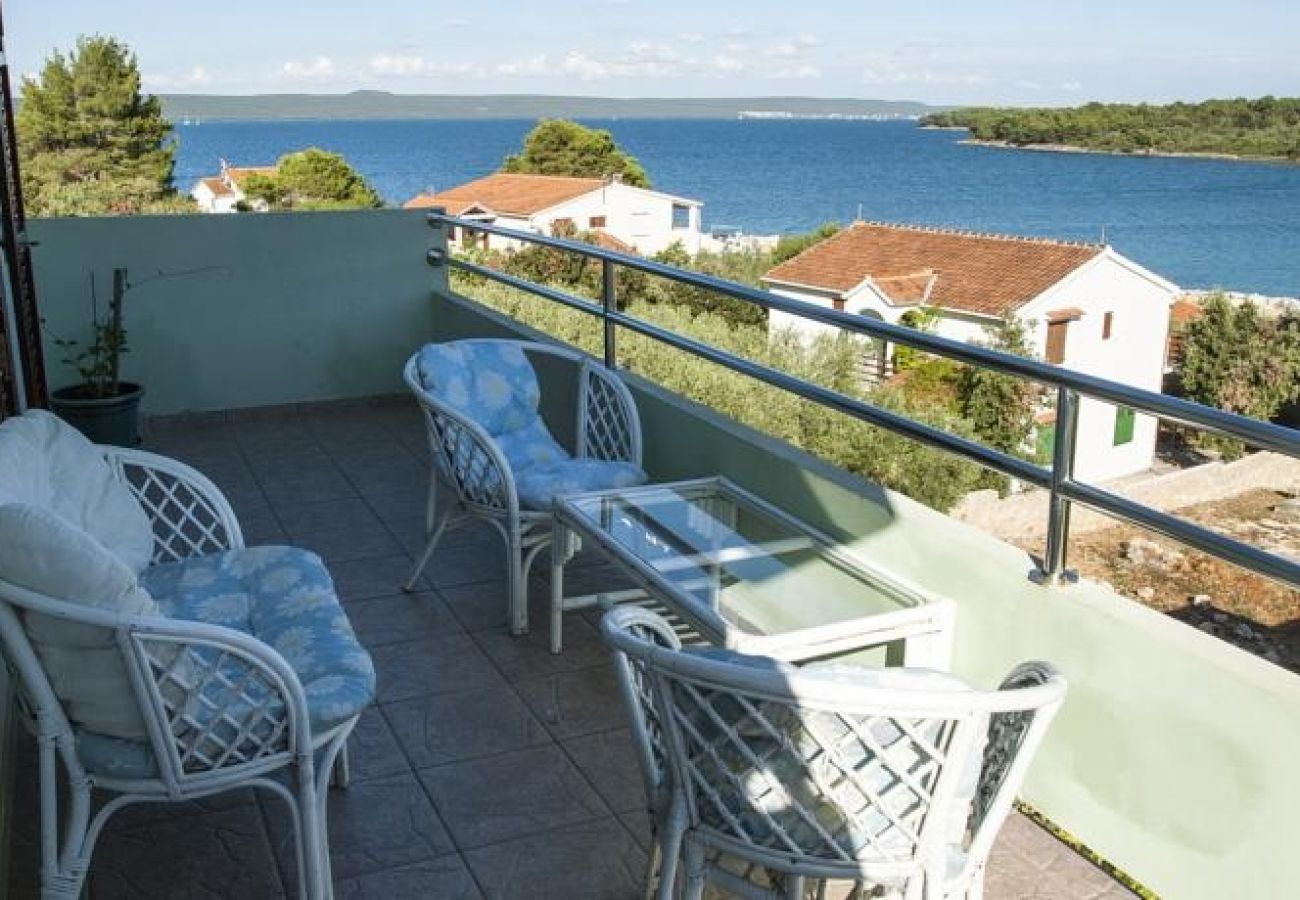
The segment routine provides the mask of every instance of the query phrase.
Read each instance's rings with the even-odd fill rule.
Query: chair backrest
[[[576,457],[641,463],[642,435],[634,400],[620,378],[580,352],[555,345],[509,339],[477,338],[426,345],[409,359],[404,370],[404,379],[419,401],[427,422],[432,455],[441,473],[464,502],[492,508],[508,508],[513,487],[511,464],[530,457],[556,460],[566,454],[545,425],[539,410],[542,389],[530,359],[545,356],[564,360],[577,367],[578,387],[576,427],[570,444]]]
[[[884,882],[910,879],[923,871],[948,873],[956,853],[971,867],[983,859],[1019,785],[1031,752],[1064,694],[1064,681],[1045,663],[1015,670],[1016,687],[994,693],[976,690],[945,674],[921,670],[871,670],[847,666],[800,669],[772,660],[714,651],[683,651],[673,646],[668,626],[655,624],[646,611],[621,608],[607,615],[601,627],[614,652],[626,700],[642,708],[632,719],[645,767],[663,756],[669,765],[659,773],[684,793],[690,824],[720,848],[760,862],[801,866],[806,873],[834,877],[860,876]]]

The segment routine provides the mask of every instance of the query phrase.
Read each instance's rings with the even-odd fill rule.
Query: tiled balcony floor
[[[358,633],[374,655],[379,675],[379,704],[365,713],[352,741],[353,785],[330,796],[330,823],[333,867],[339,898],[604,898],[639,897],[647,836],[640,785],[612,677],[592,622],[574,615],[566,623],[566,651],[558,658],[547,651],[540,605],[545,581],[533,579],[534,631],[527,639],[506,634],[503,565],[499,539],[488,529],[452,533],[430,564],[418,594],[398,590],[422,541],[422,508],[426,474],[422,429],[413,406],[402,400],[252,414],[179,418],[151,423],[147,446],[198,466],[226,491],[240,516],[248,544],[287,542],[310,548],[326,558]],[[93,857],[91,897],[274,897],[295,891],[286,815],[276,799],[239,792],[185,808],[142,807],[117,815]],[[1008,823],[995,850],[986,886],[990,900],[1121,897],[1128,892],[1018,814]],[[10,883],[12,897],[35,896],[36,816],[31,747],[24,745],[21,756]],[[602,577],[589,563],[573,579]]]

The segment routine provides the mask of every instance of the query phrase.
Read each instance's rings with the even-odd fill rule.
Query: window
[[[1048,327],[1045,358],[1047,362],[1055,364],[1062,364],[1065,357],[1066,339],[1069,320],[1049,322]]]
[[[553,236],[562,237],[572,236],[576,230],[572,218],[565,217],[556,219],[552,222],[551,231]]]
[[[1113,317],[1114,313],[1109,311],[1104,314],[1103,320],[1102,337],[1103,340],[1109,340],[1112,335]]]
[[[1134,433],[1135,413],[1134,409],[1127,407],[1117,407],[1113,435],[1113,446],[1120,446],[1128,443],[1133,440]]]
[[[589,228],[602,228],[606,227],[606,217],[602,215],[600,216],[593,216],[589,218]]]
[[[447,236],[448,243],[454,243],[456,239],[457,235],[457,231],[455,226],[449,226]]]
[[[672,207],[672,229],[686,229],[690,228],[691,208],[687,204],[674,204]]]

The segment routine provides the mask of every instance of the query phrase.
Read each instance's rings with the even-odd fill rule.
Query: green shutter
[[[1113,435],[1113,446],[1119,446],[1131,442],[1134,434],[1135,411],[1128,407],[1117,407]]]
[[[1056,430],[1055,424],[1039,426],[1036,439],[1037,461],[1046,464],[1051,463],[1054,453]]]

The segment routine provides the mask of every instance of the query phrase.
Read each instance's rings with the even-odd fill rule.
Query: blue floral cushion
[[[537,378],[523,350],[511,343],[475,340],[426,345],[418,354],[416,366],[421,383],[432,395],[479,424],[494,438],[514,476],[520,505],[537,510],[549,510],[556,495],[639,485],[648,480],[644,471],[632,463],[573,458],[552,436],[537,410],[541,395]]]
[[[531,424],[537,417],[540,389],[535,373],[522,350],[513,343],[489,341],[459,341],[427,345],[419,352],[416,365],[421,384],[438,399],[473,420],[494,436],[518,430]]]
[[[149,567],[140,575],[140,583],[155,597],[164,616],[227,627],[251,634],[274,648],[297,673],[304,689],[312,732],[321,733],[356,715],[374,699],[375,673],[371,659],[357,639],[336,595],[328,572],[318,556],[298,548],[271,546],[236,550]],[[205,686],[187,714],[201,727],[213,726],[213,711],[224,710],[238,720],[241,712],[267,701],[264,688],[243,682],[244,666],[236,661],[222,661],[219,652],[206,648],[191,651],[191,664],[196,671],[220,665],[235,690],[214,679]],[[112,738],[86,730],[77,734],[78,749],[85,765],[98,774],[124,778],[156,778],[154,755],[146,743]],[[240,740],[232,725],[216,721],[214,734],[227,743]],[[218,743],[200,745],[200,752],[209,756],[222,752]],[[274,717],[282,712],[274,700],[269,708]],[[270,730],[269,720],[260,724],[264,733]]]
[[[157,600],[163,613],[169,617],[226,626],[255,636],[279,652],[298,675],[305,693],[314,731],[329,728],[360,712],[374,699],[375,675],[371,659],[356,637],[336,595],[327,569],[317,555],[293,547],[269,546],[237,550],[154,566],[141,573],[141,583]]]
[[[567,459],[554,464],[534,466],[515,473],[517,492],[522,505],[533,509],[550,510],[555,496],[639,485],[646,482],[647,474],[633,463],[583,459]]]

